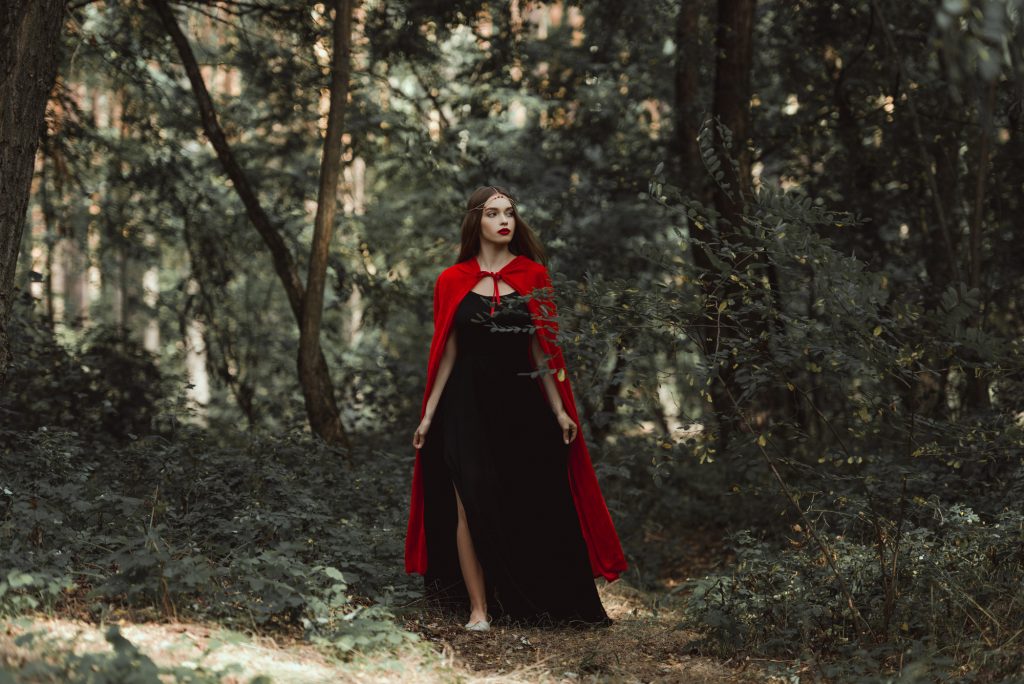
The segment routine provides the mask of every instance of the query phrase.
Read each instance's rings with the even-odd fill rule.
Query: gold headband
[[[483,209],[488,202],[497,198],[506,198],[515,209],[516,201],[511,197],[492,186],[487,186],[494,191],[495,194],[490,195],[483,203],[466,211],[469,212]]]

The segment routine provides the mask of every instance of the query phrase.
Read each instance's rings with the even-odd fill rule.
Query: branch
[[[304,289],[292,255],[280,234],[267,215],[246,175],[234,156],[219,122],[211,98],[203,80],[198,63],[186,37],[179,26],[166,0],[149,0],[176,47],[192,87],[202,121],[204,131],[214,148],[219,160],[245,207],[248,217],[270,250],[275,269],[285,288],[292,311],[297,321],[301,322]]]

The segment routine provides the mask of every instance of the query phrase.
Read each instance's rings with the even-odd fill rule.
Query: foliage
[[[651,249],[649,258],[669,275],[660,292],[636,292],[621,310],[608,310],[606,325],[620,329],[630,321],[656,321],[655,335],[684,337],[703,350],[704,361],[693,375],[700,394],[716,407],[718,431],[726,430],[723,413],[737,417],[738,431],[716,444],[691,440],[687,445],[701,461],[724,457],[730,465],[758,461],[762,478],[778,485],[778,520],[803,537],[779,553],[775,541],[759,542],[740,534],[737,570],[698,581],[689,611],[723,649],[826,660],[843,657],[845,666],[819,665],[828,677],[854,672],[883,675],[905,666],[932,678],[977,669],[986,678],[1000,678],[1020,668],[1019,649],[1003,650],[1020,628],[1021,520],[1015,500],[1022,488],[1024,435],[1011,410],[1019,390],[1020,350],[977,323],[978,293],[962,283],[949,287],[933,307],[916,291],[889,292],[889,278],[835,249],[828,233],[859,224],[856,218],[824,210],[820,201],[761,188],[736,227],[712,220],[713,212],[657,179],[652,184],[652,196],[674,209],[687,229],[677,231],[680,252],[703,250],[711,266],[706,269],[664,250]],[[951,373],[982,380],[992,390],[990,400],[980,405],[965,384],[935,382]],[[720,165],[716,151],[704,146],[709,173]],[[697,298],[697,307],[675,293],[688,290]]]
[[[149,432],[160,401],[169,391],[169,384],[156,365],[156,360],[137,343],[116,329],[99,326],[91,330],[70,347],[59,344],[50,328],[44,326],[34,312],[31,300],[19,299],[8,331],[12,341],[21,350],[6,377],[4,394],[0,397],[0,411],[11,431],[0,429],[0,444],[12,439],[20,432],[29,432],[44,426],[78,429],[88,426],[98,434],[114,440],[126,439],[131,435]]]
[[[254,435],[216,442],[202,430],[184,428],[171,440],[154,433],[124,446],[94,451],[78,434],[45,427],[27,435],[19,450],[5,452],[1,480],[0,537],[4,551],[0,557],[0,611],[10,615],[29,610],[54,611],[77,603],[98,618],[120,609],[179,618],[195,616],[251,629],[297,631],[342,653],[396,644],[411,638],[393,622],[390,605],[418,596],[400,572],[402,517],[398,489],[370,493],[368,484],[389,468],[388,459],[379,457],[356,469],[334,450],[299,434],[276,440]]]
[[[922,501],[919,505],[930,510],[940,522],[932,527],[909,527],[895,540],[881,538],[872,543],[871,516],[864,501],[849,504],[864,506],[832,543],[836,559],[871,630],[870,635],[860,634],[842,594],[836,589],[831,571],[806,536],[801,535],[791,548],[781,551],[741,530],[733,538],[739,560],[734,571],[697,580],[687,608],[691,618],[707,628],[709,649],[718,652],[756,652],[809,660],[828,679],[855,673],[865,675],[901,670],[903,675],[938,681],[998,681],[1019,673],[1024,657],[1011,643],[1024,627],[1021,578],[1024,573],[1022,518],[1019,510],[1005,511],[987,523],[969,508]]]
[[[389,609],[418,595],[399,570],[412,431],[422,395],[434,277],[454,259],[462,199],[476,184],[508,184],[550,252],[566,357],[598,476],[631,561],[630,579],[649,589],[686,560],[684,542],[694,527],[751,531],[737,538],[738,565],[697,583],[690,619],[709,630],[709,648],[812,660],[824,678],[943,677],[969,666],[989,680],[1013,671],[1021,540],[1010,529],[1024,489],[1021,476],[1023,375],[1020,240],[1023,62],[1020,1],[756,3],[749,140],[736,140],[713,119],[717,20],[711,3],[508,3],[398,1],[366,4],[358,30],[345,148],[344,210],[332,250],[322,338],[346,424],[362,444],[347,458],[292,432],[304,419],[293,363],[297,332],[260,240],[197,126],[198,116],[170,45],[149,11],[116,3],[79,3],[71,12],[61,81],[50,113],[23,274],[75,244],[90,259],[61,265],[102,276],[87,326],[57,317],[50,298],[72,300],[48,271],[39,316],[19,302],[13,330],[16,363],[0,396],[0,608],[6,614],[83,605],[99,618],[115,610],[201,615],[257,629],[295,630],[342,653],[403,638],[387,624]],[[176,7],[204,67],[221,121],[262,202],[295,255],[308,243],[320,145],[326,27],[304,3]],[[177,398],[188,352],[202,356],[212,396],[197,416]],[[757,187],[746,197],[724,183],[740,146],[751,147]],[[159,272],[152,304],[143,296],[144,269]],[[695,36],[672,32],[693,7]],[[142,352],[142,330],[160,332],[156,350]],[[723,218],[723,195],[738,203],[734,224]],[[694,160],[682,151],[703,118]],[[697,80],[689,93],[682,73],[692,66]]]

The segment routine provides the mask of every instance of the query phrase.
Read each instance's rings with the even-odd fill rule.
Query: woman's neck
[[[482,270],[491,271],[497,271],[512,261],[516,257],[505,245],[500,249],[492,245],[481,244],[480,250],[476,258]]]

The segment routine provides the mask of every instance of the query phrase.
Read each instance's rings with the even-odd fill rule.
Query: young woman
[[[541,626],[610,624],[592,579],[600,575],[611,581],[627,568],[622,550],[595,476],[582,434],[567,372],[557,341],[557,317],[542,246],[518,213],[512,196],[500,187],[480,187],[470,195],[462,227],[459,261],[441,273],[434,286],[434,326],[421,419],[412,440],[416,452],[406,550],[406,571],[423,574],[428,594],[448,604],[469,604],[468,630],[485,631],[493,619]]]

